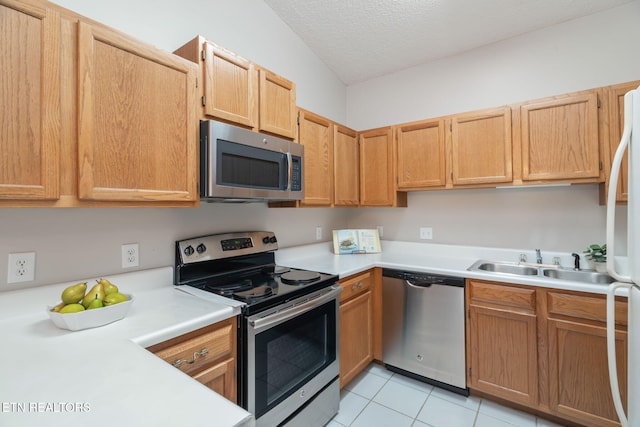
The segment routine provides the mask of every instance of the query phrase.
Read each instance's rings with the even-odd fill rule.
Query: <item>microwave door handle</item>
[[[286,152],[287,158],[287,171],[288,169],[287,185],[286,190],[291,190],[292,186],[292,176],[293,172],[292,163],[292,157],[291,152]]]

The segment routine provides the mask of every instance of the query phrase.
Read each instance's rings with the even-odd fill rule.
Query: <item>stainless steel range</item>
[[[194,294],[204,291],[244,303],[238,331],[238,403],[256,416],[256,426],[297,425],[313,426],[326,424],[338,411],[339,401],[338,298],[341,288],[337,283],[338,276],[319,272],[276,266],[274,251],[278,248],[276,236],[272,232],[258,231],[209,235],[176,241],[175,285]]]

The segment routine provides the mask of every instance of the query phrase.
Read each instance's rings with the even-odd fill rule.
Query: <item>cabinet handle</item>
[[[354,291],[357,289],[361,288],[363,285],[363,283],[361,282],[357,282],[359,283],[354,284],[351,286],[351,290]]]
[[[198,352],[194,352],[193,354],[193,358],[191,360],[183,359],[179,359],[172,363],[174,367],[179,367],[185,363],[190,364],[196,363],[195,362],[198,357],[203,357],[207,355],[208,353],[208,349],[204,348]]]

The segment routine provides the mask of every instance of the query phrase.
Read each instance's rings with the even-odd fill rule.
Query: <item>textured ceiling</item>
[[[264,0],[337,75],[346,85],[359,82],[509,38],[521,34],[618,6],[634,0]]]

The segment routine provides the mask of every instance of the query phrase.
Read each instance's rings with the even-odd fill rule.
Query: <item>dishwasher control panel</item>
[[[388,269],[384,268],[383,271],[383,277],[390,277],[408,281],[415,286],[427,286],[435,284],[461,287],[465,287],[465,279],[461,277],[457,277],[419,272],[409,272],[400,270]]]

